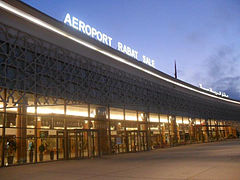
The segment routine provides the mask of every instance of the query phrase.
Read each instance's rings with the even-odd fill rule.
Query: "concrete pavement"
[[[195,179],[238,180],[240,179],[240,141],[236,140],[230,141],[218,142],[202,144],[196,144],[163,149],[146,152],[124,154],[120,155],[106,156],[99,159],[74,160],[66,161],[61,161],[28,165],[10,167],[6,168],[0,168],[0,179],[3,180],[14,179],[18,180],[25,179],[23,180],[34,179],[38,180],[49,179],[59,179],[57,180],[68,179],[74,180],[81,179],[86,179],[91,180],[95,179],[112,180],[121,180],[125,179],[129,180],[138,179],[167,179],[165,180]]]

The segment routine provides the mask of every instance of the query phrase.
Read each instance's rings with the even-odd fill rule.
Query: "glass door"
[[[137,131],[129,131],[127,132],[128,138],[129,153],[130,152],[136,152],[137,150],[138,138]]]
[[[99,156],[99,142],[98,131],[96,130],[77,130],[76,143],[77,157],[80,158],[88,158],[95,157]]]
[[[139,132],[140,144],[140,148],[139,146],[140,151],[146,151],[147,149],[147,132],[145,131],[141,131]]]
[[[64,159],[65,148],[64,135],[64,131],[57,131],[57,160]]]

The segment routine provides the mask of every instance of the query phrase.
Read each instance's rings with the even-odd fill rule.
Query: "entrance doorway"
[[[75,159],[86,158],[99,157],[100,153],[99,134],[98,130],[88,130],[81,129],[77,130],[59,131],[57,133],[57,160],[64,159]],[[67,144],[64,143],[67,142]]]
[[[146,151],[147,149],[147,132],[145,131],[127,131],[128,147],[128,151],[131,152],[142,151]]]

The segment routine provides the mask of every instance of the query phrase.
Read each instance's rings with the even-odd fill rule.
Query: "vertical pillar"
[[[138,133],[137,142],[138,146],[137,144],[138,148],[137,151],[141,151],[141,147],[139,146],[141,146],[141,142],[139,141],[141,141],[140,132],[140,127],[139,118],[139,114],[138,110],[136,111],[137,115],[137,127],[138,131],[137,135]]]
[[[129,152],[129,147],[128,136],[126,128],[126,124],[125,113],[125,105],[123,108],[123,116],[124,126],[125,140],[126,148],[126,152]]]
[[[150,119],[149,114],[149,109],[148,112],[146,114],[146,121],[145,119],[146,123],[147,137],[147,149],[148,151],[151,150],[151,132],[149,122]]]
[[[162,135],[162,131],[160,119],[160,114],[158,114],[159,125],[159,129],[160,141],[160,146],[162,149],[163,140]]]
[[[7,103],[7,93],[6,89],[4,89],[3,102],[3,126],[2,130],[3,128],[2,135],[2,153],[1,155],[2,159],[1,166],[4,166],[4,162],[5,156],[4,157],[5,153],[5,127],[7,119],[6,109]]]
[[[192,143],[192,123],[190,118],[188,119],[189,125],[189,133],[190,143]]]
[[[106,114],[107,112],[106,112],[97,116],[97,118],[96,125],[97,125],[100,139],[99,144],[100,142],[100,150],[102,155],[105,155],[110,153],[111,152],[110,147],[111,149],[110,145],[111,139],[108,139],[112,137],[110,136],[109,138],[110,131],[111,131],[109,122],[111,121],[108,119],[106,119]],[[109,119],[110,117],[110,112],[108,112],[108,117]],[[105,107],[104,107],[105,111],[109,108]],[[89,120],[90,122],[90,118],[89,116]]]
[[[228,130],[229,136],[230,134],[232,138],[233,135],[232,122],[229,122],[228,125]]]
[[[112,154],[112,147],[111,134],[111,130],[110,115],[110,107],[108,104],[107,108],[108,118],[108,130],[109,128],[108,134],[109,148],[109,154]]]
[[[212,126],[211,119],[209,119],[208,122],[209,122],[208,125],[208,133],[211,143],[213,139],[212,129]]]
[[[66,100],[64,100],[64,159],[68,159],[68,153],[69,155],[68,150],[68,135],[67,132],[68,134],[67,130],[67,126],[66,113],[67,107]]]
[[[163,139],[162,137],[164,145],[168,144],[166,142],[166,134],[165,136],[166,126],[165,128],[166,124],[165,122],[162,127],[162,135]]]
[[[203,128],[202,123],[202,119],[200,119],[200,129],[201,137],[200,135],[201,139],[202,144],[204,141]]]
[[[174,146],[176,145],[178,141],[177,132],[176,117],[177,116],[171,116],[170,120],[171,124],[170,127],[171,141],[171,145]]]
[[[226,121],[223,122],[224,126],[224,137],[227,138],[228,138],[228,131],[226,123]]]
[[[34,96],[34,101],[35,115],[35,144],[34,148],[35,150],[35,154],[34,159],[35,157],[35,164],[37,161],[37,156],[38,148],[38,144],[39,130],[37,129],[41,128],[41,123],[39,128],[38,126],[38,122],[37,111],[37,95]]]
[[[172,145],[172,140],[170,128],[170,122],[169,118],[172,117],[168,115],[167,118],[168,116],[168,139],[169,141],[168,143],[171,147]]]
[[[219,121],[215,120],[215,126],[216,138],[218,142],[219,138],[219,126],[218,128],[219,124],[218,126],[218,122]]]
[[[88,131],[87,134],[87,138],[88,144],[87,142],[88,146],[88,157],[92,157],[92,141],[91,137],[92,139],[91,135],[91,131]],[[90,121],[90,104],[87,104],[87,109],[88,113],[87,122],[88,129],[91,129],[92,125]]]
[[[26,163],[27,159],[27,147],[26,143],[27,133],[27,129],[26,116],[27,110],[26,103],[27,105],[27,100],[24,98],[22,102],[18,106],[17,110],[16,123],[16,143],[17,149],[16,154],[18,164],[19,163]]]
[[[195,142],[195,122],[194,124],[195,120],[191,118],[189,118],[189,129],[190,141],[191,143]]]
[[[183,128],[182,129],[183,133],[182,131],[183,135],[183,139],[185,145],[186,143],[186,137],[185,130],[185,126],[184,121],[182,116],[182,122]]]

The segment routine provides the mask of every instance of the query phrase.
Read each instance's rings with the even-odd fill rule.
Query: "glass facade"
[[[97,157],[107,154],[114,154],[143,151],[189,143],[206,142],[220,140],[227,138],[237,137],[236,129],[232,127],[230,122],[220,121],[209,119],[194,118],[146,112],[128,109],[124,107],[116,107],[79,103],[72,104],[61,99],[55,99],[48,97],[40,97],[29,94],[22,96],[20,92],[16,91],[8,91],[4,90],[2,96],[4,98],[0,105],[0,154],[1,166],[49,161],[64,159],[75,159]]]
[[[122,63],[120,69],[116,59],[100,55],[98,50],[91,53],[75,45],[70,51],[72,41],[67,38],[56,38],[55,32],[49,32],[43,27],[32,29],[31,19],[20,19],[12,13],[9,17],[9,12],[5,9],[0,20],[0,128],[0,158],[1,166],[51,161],[63,159],[76,159],[96,157],[108,154],[114,154],[143,151],[174,146],[182,144],[215,141],[238,136],[239,124],[231,120],[239,120],[239,107],[236,103],[228,102],[201,95],[200,90],[174,80],[176,84],[171,83],[172,77],[156,72],[156,74],[170,80],[170,83],[161,79],[155,81],[153,76],[139,70],[146,68],[139,63],[128,61],[142,68],[132,71],[130,66]],[[39,17],[39,13],[18,1],[10,3],[18,9],[19,5],[28,12],[37,18],[48,20],[52,22],[51,26],[61,28],[62,25],[43,14]],[[180,85],[175,87],[179,83],[195,91],[189,91]],[[120,55],[112,51],[113,55]],[[109,52],[103,46],[104,51]]]

